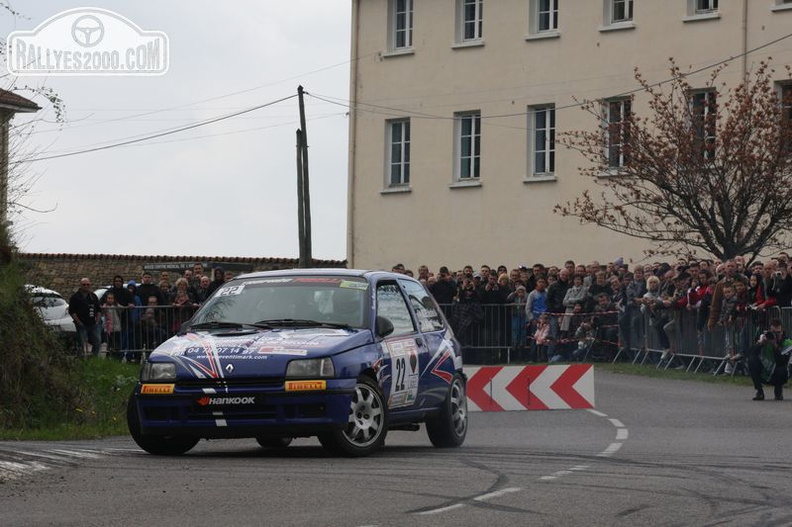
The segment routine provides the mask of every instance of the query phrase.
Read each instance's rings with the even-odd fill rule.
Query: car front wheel
[[[435,418],[426,422],[426,428],[430,440],[435,447],[444,448],[460,447],[465,440],[467,429],[467,406],[465,382],[460,373],[455,373],[441,413]]]
[[[383,397],[375,381],[368,377],[362,377],[356,383],[355,390],[350,403],[349,416],[348,422],[345,427],[319,436],[320,443],[329,451],[352,457],[365,456],[379,449],[384,443],[387,432],[388,421],[387,410]]]

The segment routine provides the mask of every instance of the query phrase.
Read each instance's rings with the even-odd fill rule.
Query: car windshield
[[[51,308],[63,306],[67,306],[67,302],[61,297],[53,295],[36,295],[32,296],[33,306],[40,308]]]
[[[314,326],[364,328],[368,326],[366,303],[368,284],[364,279],[353,277],[319,276],[285,276],[235,280],[223,285],[212,298],[203,305],[191,320],[190,326],[209,328],[215,323],[230,323],[277,327],[299,327]]]

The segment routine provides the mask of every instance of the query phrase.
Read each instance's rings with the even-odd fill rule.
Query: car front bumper
[[[328,379],[324,390],[286,391],[284,383],[252,384],[217,387],[200,386],[195,383],[184,384],[155,384],[168,393],[154,394],[141,393],[142,383],[138,384],[133,394],[142,433],[149,435],[190,435],[206,438],[254,437],[264,435],[287,435],[293,437],[309,436],[344,426],[348,423],[351,402],[356,381],[352,379]]]

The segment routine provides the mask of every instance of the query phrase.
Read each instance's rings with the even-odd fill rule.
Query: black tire
[[[350,405],[348,425],[343,428],[319,435],[319,440],[323,447],[331,452],[351,457],[360,457],[368,455],[382,447],[388,430],[388,411],[383,397],[375,381],[368,377],[363,376],[357,381]]]
[[[191,436],[169,435],[150,435],[141,433],[139,417],[133,395],[129,398],[127,408],[127,422],[130,433],[135,443],[147,452],[154,455],[173,456],[182,455],[194,447],[198,443],[199,438]]]
[[[426,422],[427,434],[432,444],[439,448],[452,448],[461,446],[464,442],[467,430],[467,416],[468,418],[465,381],[461,374],[455,372],[441,413],[436,417]]]
[[[257,436],[256,440],[260,446],[266,448],[283,449],[288,447],[292,443],[293,439],[292,437],[273,436]]]

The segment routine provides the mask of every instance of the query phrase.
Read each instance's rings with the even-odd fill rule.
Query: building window
[[[413,0],[390,0],[390,46],[392,50],[400,50],[411,49],[413,44]]]
[[[717,114],[716,93],[713,89],[693,92],[690,96],[692,122],[694,139],[705,159],[710,159],[714,158],[715,152],[716,128]]]
[[[792,0],[775,0],[775,5],[771,8],[773,12],[774,11],[783,11],[792,10]]]
[[[475,41],[483,39],[483,0],[457,0],[458,37],[457,40],[461,42]]]
[[[558,8],[559,0],[530,0],[530,33],[535,34],[545,32],[556,32],[558,29]]]
[[[462,181],[468,181],[480,178],[480,156],[481,122],[480,112],[471,112],[455,114],[457,161],[457,168],[456,172],[457,180]]]
[[[410,120],[395,120],[387,122],[388,132],[389,137],[388,144],[388,187],[399,187],[408,186],[410,182]]]
[[[530,168],[530,176],[554,176],[555,168],[555,106],[550,106],[529,108],[528,116],[529,120],[529,152],[531,157]]]
[[[616,99],[605,102],[604,112],[606,121],[605,124],[605,142],[607,159],[609,168],[614,169],[625,167],[629,160],[625,150],[629,139],[629,117],[631,113],[631,99]]]
[[[615,24],[633,21],[633,0],[606,0],[610,8],[610,16],[605,20],[611,24]]]
[[[779,85],[778,93],[780,102],[782,106],[782,116],[788,121],[792,123],[792,83],[785,83]],[[789,3],[792,3],[792,0],[789,0]]]
[[[692,16],[713,14],[718,12],[718,0],[688,0],[688,16]]]

